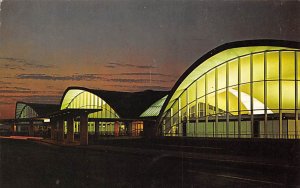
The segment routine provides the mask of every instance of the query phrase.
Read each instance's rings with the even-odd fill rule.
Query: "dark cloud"
[[[25,63],[27,62],[23,59],[8,57],[0,57],[0,60],[5,60],[11,62],[21,63]]]
[[[6,61],[10,62],[5,64],[1,67],[4,68],[12,70],[25,70],[25,68],[43,69],[54,68],[54,66],[53,65],[49,65],[37,64],[27,60],[18,58],[6,57],[0,57],[0,62],[1,60]]]
[[[111,68],[115,68],[115,66],[111,65],[106,65],[103,67]]]
[[[34,94],[35,92],[36,91],[24,90],[10,89],[6,90],[4,89],[0,89],[0,93],[3,94],[19,93],[23,93],[30,94],[28,93]]]
[[[21,101],[27,102],[40,103],[55,104],[59,104],[59,103],[61,99],[62,94],[58,96],[56,95],[42,95],[24,96],[23,98],[23,96],[18,99]]]
[[[6,89],[12,90],[10,89],[21,91],[30,91],[30,89],[29,88],[19,87],[13,87],[8,86],[0,88],[3,90]]]
[[[157,82],[161,83],[164,82],[168,82],[164,80],[155,80],[151,79],[153,80],[147,79],[127,79],[117,78],[113,78],[111,79],[106,80],[109,81],[117,82],[126,83],[147,83],[154,82],[158,83]]]
[[[136,86],[135,88],[139,89],[140,90],[160,90],[165,91],[170,90],[170,87],[156,86]]]
[[[62,94],[61,92],[61,94],[53,95],[41,95],[41,94],[35,95],[29,94],[20,96],[16,95],[10,96],[10,100],[9,101],[1,100],[0,98],[0,104],[3,103],[9,103],[7,104],[15,103],[17,101],[31,102],[36,103],[41,103],[58,104],[60,101]],[[36,94],[36,92],[34,93]],[[4,99],[3,97],[2,99]]]
[[[24,70],[26,69],[22,67],[24,66],[18,65],[9,64],[5,64],[1,67],[5,69],[16,70]]]
[[[24,63],[24,65],[29,67],[36,68],[54,68],[54,66],[52,65],[46,65],[38,64],[28,63]]]
[[[16,77],[16,78],[21,79],[26,79],[43,80],[61,81],[92,81],[100,79],[102,79],[102,77],[99,77],[98,74],[76,74],[69,76],[59,76],[55,75],[39,74],[18,74]]]
[[[123,88],[121,89],[125,88],[126,91],[136,91],[151,90],[156,90],[167,91],[171,89],[170,87],[158,86],[160,85],[147,86],[135,85],[131,86],[128,90],[128,87],[125,85],[105,85],[111,87]]]
[[[0,81],[1,86],[2,85],[6,85],[11,84],[10,82]]]
[[[117,78],[107,78],[99,76],[99,74],[76,74],[69,76],[59,76],[55,75],[39,74],[20,74],[15,77],[18,79],[26,79],[43,80],[62,81],[93,81],[98,80],[110,82],[132,83],[148,83],[153,82],[157,83],[170,82],[169,80],[147,79],[137,79]]]
[[[48,95],[52,94],[53,95],[62,95],[63,91],[64,90],[58,91],[59,90],[54,90],[46,91],[46,94],[44,90],[27,90],[9,89],[2,89],[1,87],[0,92],[0,99],[3,98],[7,98],[8,96],[8,99],[16,99],[20,97],[28,96],[43,95],[43,94]]]
[[[143,72],[140,73],[136,72],[131,72],[127,73],[122,73],[118,75],[122,75],[135,76],[150,76],[148,75],[155,76],[160,76],[169,77],[171,76],[174,77],[171,75],[159,73],[153,72],[155,73]]]
[[[156,66],[148,65],[139,65],[131,64],[125,63],[127,64],[115,62],[109,62],[105,67],[111,68],[120,67],[136,68],[144,69],[157,68]]]

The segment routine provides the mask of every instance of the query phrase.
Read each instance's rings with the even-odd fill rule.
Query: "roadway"
[[[299,168],[283,165],[240,162],[225,160],[192,157],[196,155],[185,155],[183,151],[181,156],[172,154],[173,151],[169,151],[158,149],[146,150],[142,150],[131,148],[123,148],[123,152],[118,152],[118,147],[110,148],[106,147],[102,148],[96,146],[88,147],[63,147],[50,144],[27,140],[4,139],[0,139],[1,162],[0,167],[0,188],[12,187],[156,187],[266,187],[293,187],[300,186]],[[141,152],[133,152],[130,150],[138,150]]]

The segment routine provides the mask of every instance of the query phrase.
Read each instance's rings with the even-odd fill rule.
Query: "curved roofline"
[[[149,90],[133,92],[119,91],[111,91],[107,90],[91,89],[87,88],[78,86],[70,86],[65,90],[60,102],[60,109],[64,104],[64,100],[67,94],[70,90],[81,90],[87,92],[88,92],[97,96],[104,100],[118,115],[121,118],[139,118],[139,115],[153,104],[154,102],[162,97],[162,95],[166,95],[169,91],[159,91]],[[140,106],[134,107],[133,103],[137,103],[141,105],[138,105]]]
[[[59,105],[61,109],[62,103],[63,101],[65,96],[69,90],[75,89],[79,89],[82,90],[87,91],[94,94],[92,91],[92,90],[89,89],[84,87],[78,86],[71,86],[67,88],[64,92],[61,99]]]
[[[16,117],[17,113],[17,105],[20,103],[27,105],[27,103],[26,102],[18,101],[17,100],[15,107],[15,118],[18,118]],[[24,108],[22,108],[21,112],[22,112]]]
[[[22,103],[28,105],[28,106],[37,104],[38,105],[56,105],[58,104],[46,103],[36,103],[28,102],[18,101],[17,100],[16,105],[19,103]]]
[[[17,110],[17,105],[20,104],[24,104],[25,105],[21,110],[20,116],[22,112],[24,110],[26,106],[30,107],[31,109],[35,111],[35,113],[37,113],[35,109],[30,105],[35,104],[39,104],[37,103],[32,103],[20,101],[18,101],[16,102],[15,111],[15,116],[16,118]]]
[[[23,111],[26,106],[27,106],[34,110],[38,115],[39,117],[42,113],[38,109],[37,110],[35,105],[46,105],[53,106],[57,106],[57,104],[40,103],[34,103],[21,101],[17,101],[15,107],[15,116],[16,118],[17,110],[17,106],[18,104],[22,104],[26,105],[22,108],[21,112]]]
[[[126,93],[133,93],[144,92],[142,91],[131,92],[119,91],[103,90],[96,89],[92,89],[80,86],[69,86],[71,87],[67,87],[67,88],[64,92],[60,101],[59,105],[61,106],[64,98],[68,91],[74,89],[78,89],[86,91],[91,93],[95,95],[100,97],[97,92],[96,94],[95,91],[107,91],[111,92]],[[155,91],[153,90],[143,90],[146,91]],[[164,92],[169,92],[167,91],[161,91]]]
[[[202,56],[191,65],[180,77],[172,88],[163,106],[162,107],[158,117],[158,125],[160,122],[160,120],[163,114],[164,110],[168,104],[171,98],[174,94],[177,89],[180,85],[183,80],[196,68],[204,62],[215,55],[223,51],[234,48],[246,47],[255,46],[277,46],[291,48],[300,48],[300,42],[284,40],[266,39],[258,39],[256,40],[249,40],[237,41],[226,43],[215,48],[211,50]]]

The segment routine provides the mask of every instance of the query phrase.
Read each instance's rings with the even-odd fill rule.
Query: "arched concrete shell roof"
[[[279,40],[259,39],[261,40],[249,40],[233,42],[224,44],[210,51],[201,57],[186,70],[178,80],[173,87],[170,92],[160,112],[159,119],[161,119],[161,117],[169,105],[171,105],[173,100],[174,100],[195,80],[201,76],[221,63],[236,58],[237,56],[241,56],[252,53],[269,50],[294,49],[300,49],[300,42]]]
[[[27,106],[34,110],[38,115],[37,117],[45,117],[49,114],[50,114],[59,110],[59,105],[53,104],[46,104],[34,103],[30,103],[18,101],[16,104],[15,113],[15,117],[18,118],[19,118],[20,115],[25,108]],[[18,113],[17,111],[19,105],[22,105],[21,109],[20,109]]]
[[[140,114],[143,112],[151,105],[155,102],[163,97],[168,94],[168,91],[157,91],[149,90],[138,92],[124,92],[112,91],[100,90],[90,89],[82,87],[70,87],[65,90],[65,91],[61,100],[60,106],[61,105],[64,99],[64,98],[68,91],[73,90],[81,90],[89,92],[93,94],[94,94],[102,99],[112,107],[115,111],[121,118],[126,118],[131,119],[139,118]]]

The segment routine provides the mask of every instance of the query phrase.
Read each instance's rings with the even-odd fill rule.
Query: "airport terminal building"
[[[125,92],[98,90],[81,87],[70,87],[65,90],[59,105],[43,105],[24,103],[16,103],[16,119],[19,123],[23,120],[30,122],[39,118],[50,118],[49,127],[51,127],[51,138],[60,141],[74,142],[74,136],[78,135],[82,145],[88,144],[88,137],[111,136],[167,136],[184,137],[249,138],[286,139],[300,139],[300,96],[300,43],[290,41],[268,40],[252,40],[228,43],[220,46],[206,53],[186,70],[170,91],[154,91],[150,90],[138,92]]]
[[[161,110],[157,125],[162,135],[169,136],[206,137],[237,138],[280,138],[291,139],[300,138],[300,128],[299,113],[300,101],[299,97],[300,89],[300,44],[296,42],[269,40],[253,40],[228,43],[214,49],[203,56],[184,72],[172,89]]]
[[[67,133],[67,124],[69,120],[74,125],[74,134],[80,133],[80,120],[79,115],[75,115],[71,116],[67,114],[69,110],[77,111],[92,110],[96,110],[88,114],[88,128],[87,130],[90,135],[101,136],[139,136],[143,133],[145,121],[148,121],[154,125],[159,111],[156,110],[156,114],[154,114],[155,108],[155,103],[167,95],[168,91],[158,91],[148,90],[140,92],[123,92],[100,90],[91,89],[80,87],[70,87],[65,91],[60,104],[60,111],[66,111],[66,114],[62,118],[64,121],[64,132]],[[51,115],[52,118],[55,119],[55,115]],[[142,113],[148,110],[148,112],[145,112],[143,116]]]
[[[47,127],[49,124],[50,119],[48,118],[48,114],[52,113],[59,110],[59,105],[51,104],[29,103],[20,101],[16,103],[15,114],[15,119],[11,122],[13,122],[13,124],[11,128],[14,133],[18,135],[22,135],[37,136],[44,136],[47,132]]]

